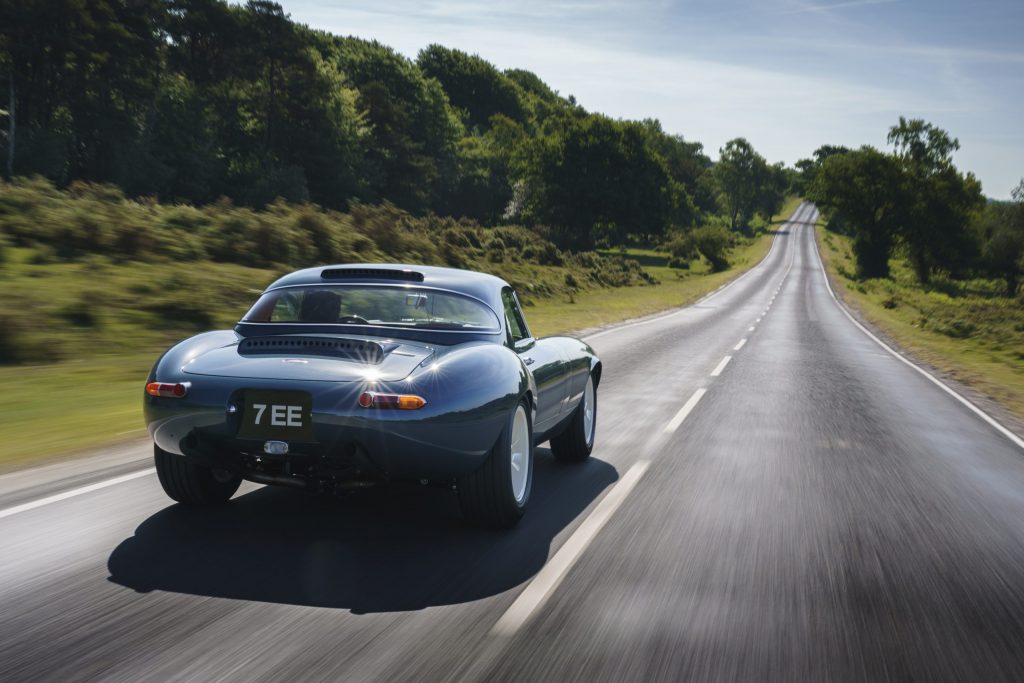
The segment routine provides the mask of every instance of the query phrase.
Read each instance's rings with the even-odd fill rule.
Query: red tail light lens
[[[190,385],[189,383],[169,383],[151,382],[146,385],[146,393],[151,396],[173,398],[182,398],[187,395]]]
[[[426,401],[422,397],[414,395],[406,395],[384,394],[372,392],[364,392],[359,396],[358,403],[363,408],[395,409],[404,410],[414,410],[419,409],[426,405]]]

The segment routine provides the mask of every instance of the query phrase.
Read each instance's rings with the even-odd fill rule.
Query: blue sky
[[[980,0],[973,2],[942,0],[635,0],[518,0],[514,2],[472,2],[465,0],[350,2],[339,0],[279,0],[294,20],[335,33],[376,39],[411,57],[428,44],[438,43],[480,55],[500,67],[531,69],[563,95],[573,94],[586,109],[624,118],[659,118],[667,130],[701,142],[713,158],[726,140],[744,135],[771,161],[793,163],[824,143],[885,147],[886,131],[900,115],[925,118],[961,139],[958,167],[975,172],[989,197],[1006,198],[1024,174],[1024,0]]]

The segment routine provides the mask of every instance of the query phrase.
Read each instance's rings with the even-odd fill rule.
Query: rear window
[[[243,318],[242,322],[261,323],[316,324],[341,324],[406,327],[410,328],[479,331],[497,331],[500,327],[498,319],[491,309],[477,300],[451,292],[412,287],[343,285],[335,286],[316,285],[305,287],[290,287],[266,292]]]

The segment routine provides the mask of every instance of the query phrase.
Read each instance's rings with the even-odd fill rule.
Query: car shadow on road
[[[268,486],[238,497],[223,507],[201,510],[173,504],[143,521],[132,537],[121,542],[108,559],[110,581],[141,592],[159,591],[277,603],[343,608],[359,613],[417,610],[430,606],[461,603],[500,593],[531,578],[546,563],[552,539],[578,516],[618,476],[614,467],[595,458],[577,466],[555,462],[546,449],[538,449],[530,509],[517,528],[506,532],[484,531],[467,526],[460,515],[456,494],[446,489],[409,484],[376,488],[341,497],[317,496]]]

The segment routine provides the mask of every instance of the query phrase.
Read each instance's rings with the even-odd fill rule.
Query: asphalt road
[[[658,319],[601,333],[589,338],[605,363],[595,456],[583,466],[559,465],[540,448],[531,511],[513,533],[485,533],[464,527],[451,491],[416,485],[373,490],[338,499],[246,485],[228,507],[209,512],[170,506],[153,475],[129,464],[107,473],[21,482],[0,495],[0,681],[142,680],[553,680],[1022,680],[1024,670],[1024,449],[859,330],[830,297],[808,225],[814,207],[803,205],[760,267],[699,304]]]

